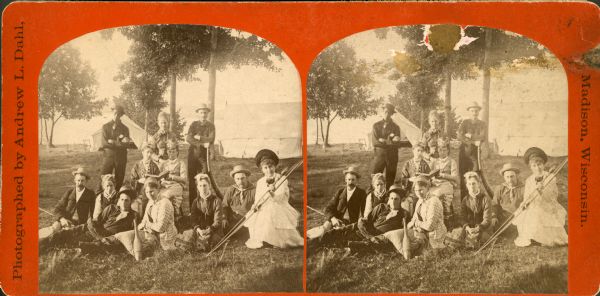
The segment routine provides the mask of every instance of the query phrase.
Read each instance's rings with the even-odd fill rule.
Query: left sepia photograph
[[[300,77],[292,62],[282,50],[267,40],[247,32],[221,27],[198,25],[143,25],[107,29],[90,33],[65,43],[48,56],[39,76],[39,293],[206,293],[303,292],[303,220],[302,110]]]

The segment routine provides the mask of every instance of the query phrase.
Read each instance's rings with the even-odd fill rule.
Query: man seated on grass
[[[224,226],[225,231],[228,231],[246,215],[251,208],[254,202],[256,189],[255,187],[248,179],[251,174],[243,165],[236,165],[230,173],[229,175],[233,178],[235,183],[226,189],[223,198],[223,213],[225,217]]]
[[[404,202],[407,196],[405,190],[400,186],[395,184],[390,187],[387,203],[382,203],[376,206],[369,214],[366,218],[360,218],[358,222],[325,232],[321,237],[308,240],[308,250],[312,252],[321,247],[325,246],[340,247],[361,245],[360,243],[356,244],[350,243],[356,241],[361,241],[370,246],[369,240],[373,243],[378,244],[383,241],[375,237],[392,230],[401,229],[403,226],[403,219],[409,219],[408,204]]]
[[[340,227],[357,222],[364,210],[366,199],[366,192],[357,186],[358,180],[360,176],[357,169],[351,166],[346,170],[343,171],[345,178],[346,186],[340,189],[335,193],[334,197],[330,200],[325,209],[325,213],[327,220],[324,224],[323,227],[325,231]]]
[[[65,229],[72,228],[85,223],[92,214],[95,202],[95,196],[92,190],[91,190],[86,187],[86,183],[89,179],[89,176],[83,167],[79,167],[77,170],[72,172],[74,179],[75,186],[67,190],[63,195],[57,204],[54,209],[57,219],[53,224],[51,228],[53,233]]]
[[[430,193],[431,184],[429,177],[422,175],[418,175],[409,179],[414,185],[414,192],[418,199],[412,219],[407,225],[407,232],[410,242],[410,246],[405,251],[402,244],[404,233],[404,229],[389,231],[378,237],[380,239],[386,239],[390,241],[398,252],[402,253],[406,251],[417,252],[428,245],[435,249],[440,249],[445,247],[443,241],[447,231],[444,224],[443,207],[442,203],[438,197]]]
[[[85,247],[91,247],[107,245],[115,245],[115,241],[110,239],[104,239],[117,233],[133,229],[133,222],[135,218],[135,214],[131,209],[131,202],[132,198],[135,194],[132,188],[127,185],[123,185],[118,193],[118,199],[116,204],[109,204],[102,212],[96,221],[89,218],[86,224],[81,224],[69,229],[64,229],[45,238],[40,240],[39,249],[41,253],[46,251],[53,246],[69,246],[73,247],[78,244],[83,249],[88,249]]]
[[[503,222],[511,216],[513,212],[515,212],[522,203],[524,195],[524,186],[519,177],[520,170],[513,163],[505,163],[500,171],[500,175],[503,177],[504,181],[502,184],[497,186],[496,190],[494,191],[493,202],[494,211],[500,222]]]

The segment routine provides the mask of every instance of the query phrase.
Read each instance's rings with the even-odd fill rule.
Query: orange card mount
[[[483,26],[515,32],[538,42],[550,50],[561,62],[568,79],[569,111],[569,156],[572,161],[568,167],[569,183],[569,266],[568,289],[570,294],[587,295],[595,293],[600,282],[599,237],[600,217],[600,186],[591,181],[600,178],[599,164],[600,133],[593,121],[600,116],[597,100],[600,95],[600,72],[588,64],[599,56],[585,56],[600,43],[600,15],[598,7],[590,3],[567,2],[531,3],[504,2],[496,3],[416,3],[202,3],[14,2],[4,10],[2,23],[2,209],[0,267],[1,288],[9,295],[33,295],[38,293],[38,239],[35,234],[38,228],[38,134],[38,79],[43,64],[50,54],[62,44],[87,33],[114,27],[149,24],[195,24],[219,26],[237,29],[257,35],[279,46],[296,66],[302,80],[303,106],[306,111],[306,81],[312,62],[323,49],[339,40],[356,33],[381,27],[422,24],[450,24]],[[306,124],[304,124],[304,156],[306,161]],[[304,176],[305,196],[307,176]],[[304,122],[307,115],[303,110]]]

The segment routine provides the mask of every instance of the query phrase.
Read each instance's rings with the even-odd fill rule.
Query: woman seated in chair
[[[428,174],[431,170],[429,165],[424,159],[424,154],[426,147],[426,143],[420,142],[413,146],[413,158],[406,161],[404,165],[403,169],[401,173],[401,182],[405,189],[410,191],[411,203],[412,203],[410,212],[412,217],[412,215],[414,212],[415,205],[417,202],[417,198],[413,191],[414,184],[410,179],[420,174]]]
[[[161,185],[164,189],[161,190],[160,194],[167,198],[172,202],[175,212],[175,218],[177,222],[183,215],[181,206],[182,204],[184,190],[187,184],[187,166],[186,162],[178,158],[179,154],[179,150],[178,143],[174,140],[168,140],[166,144],[167,148],[168,159],[162,162],[160,167],[161,175],[166,174],[162,180],[161,178]]]
[[[439,138],[437,144],[439,157],[432,160],[432,171],[437,171],[432,178],[432,185],[431,192],[439,197],[444,207],[444,219],[446,227],[450,229],[454,221],[454,211],[453,207],[454,195],[454,190],[458,188],[459,179],[457,162],[449,156],[450,150],[450,143],[448,139],[443,138]]]

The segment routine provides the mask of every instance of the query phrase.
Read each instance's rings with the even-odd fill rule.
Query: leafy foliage
[[[39,77],[39,118],[46,123],[46,131],[48,122],[51,124],[50,135],[47,134],[48,145],[52,147],[52,137],[55,124],[62,118],[69,119],[89,119],[94,116],[100,115],[102,107],[106,105],[107,100],[95,100],[96,96],[97,84],[95,73],[89,64],[81,59],[79,51],[71,45],[65,44],[50,55],[44,64]]]
[[[122,105],[125,109],[127,115],[137,124],[143,127],[146,122],[146,113],[144,108],[138,100],[125,99],[121,97],[113,97],[114,102]],[[157,119],[158,115],[162,107],[166,106],[166,102],[161,101],[161,106],[149,110],[148,114],[147,129],[148,134],[152,135],[159,130]],[[186,121],[181,118],[181,111],[179,108],[175,115],[175,122],[174,131],[178,141],[183,140],[184,126],[185,128]]]
[[[329,126],[335,118],[359,118],[363,119],[370,115],[375,114],[377,106],[381,103],[381,98],[373,99],[371,88],[373,81],[370,67],[365,60],[357,60],[355,51],[345,42],[341,41],[324,50],[313,63],[308,78],[307,101],[308,117],[326,121],[326,127],[324,143],[327,145]]]
[[[397,33],[407,41],[404,49],[410,58],[418,62],[418,70],[410,74],[402,74],[394,69],[392,62],[385,66],[389,74],[389,78],[398,81],[397,94],[390,99],[406,117],[416,123],[420,122],[422,115],[434,108],[440,109],[445,103],[440,97],[441,92],[452,83],[447,78],[464,80],[477,78],[483,69],[498,69],[502,67],[517,67],[521,64],[527,64],[542,67],[551,67],[548,58],[549,52],[537,43],[520,35],[506,31],[482,27],[468,26],[465,30],[465,35],[478,38],[469,44],[462,46],[458,51],[443,52],[431,51],[421,44],[423,37],[423,26],[403,26],[377,29],[375,33],[378,38],[385,38],[391,32]],[[455,120],[450,122],[450,126],[456,126],[457,122]],[[488,46],[486,44],[486,38],[490,38]],[[454,134],[450,130],[448,134]]]
[[[122,98],[126,100],[139,101],[131,104],[144,109],[130,109],[143,114],[147,109],[153,115],[166,106],[162,96],[170,85],[170,75],[176,75],[177,79],[194,80],[193,75],[200,69],[207,70],[209,66],[212,52],[216,70],[223,70],[228,67],[238,68],[243,65],[249,65],[265,67],[271,70],[277,70],[273,61],[283,58],[281,50],[269,42],[259,37],[231,29],[218,27],[191,25],[144,25],[119,28],[120,33],[133,42],[129,51],[131,58],[122,65],[119,73],[115,79],[123,82],[122,87]],[[211,33],[216,33],[217,41],[216,48],[211,47]],[[139,114],[131,117],[138,118],[145,117]],[[153,122],[148,124],[153,127]]]

